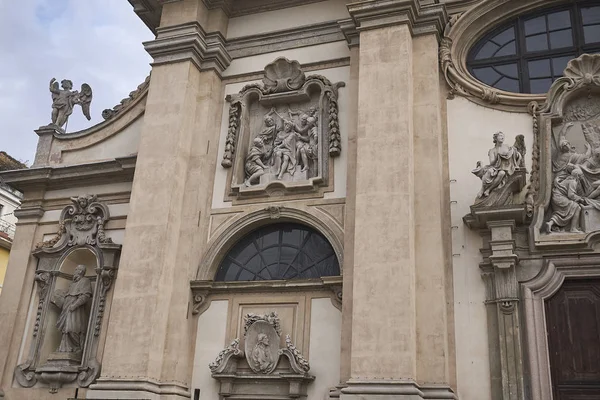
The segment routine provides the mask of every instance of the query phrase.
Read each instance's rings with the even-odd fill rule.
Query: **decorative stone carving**
[[[220,352],[215,361],[209,364],[213,377],[221,382],[220,398],[234,397],[247,398],[264,398],[269,395],[284,399],[306,398],[306,385],[315,378],[307,373],[310,369],[309,363],[293,343],[289,334],[285,338],[285,348],[279,348],[281,333],[281,325],[277,313],[272,312],[264,315],[250,313],[244,316],[244,335],[245,351],[239,349],[240,340],[236,339],[226,348]],[[283,355],[287,363],[281,361]]]
[[[283,195],[287,191],[315,191],[317,186],[326,186],[329,178],[327,153],[334,158],[341,153],[341,140],[338,115],[338,89],[346,85],[342,82],[333,84],[327,78],[317,75],[305,76],[298,62],[280,58],[265,67],[262,83],[247,85],[237,95],[227,96],[226,100],[230,102],[229,123],[222,166],[226,168],[232,167],[230,196],[271,196],[273,188],[283,189]]]
[[[106,109],[102,111],[102,117],[106,120],[112,119],[119,114],[131,104],[136,100],[142,96],[147,90],[149,86],[151,74],[147,76],[144,82],[139,85],[134,91],[130,92],[128,97],[120,101],[120,103],[111,109]]]
[[[209,368],[212,373],[220,373],[224,372],[225,368],[228,364],[230,358],[244,358],[244,353],[239,347],[239,339],[235,338],[230,345],[220,352],[215,360],[209,364]]]
[[[109,219],[108,207],[93,194],[71,198],[73,204],[64,208],[60,216],[59,230],[55,238],[37,245],[32,254],[38,258],[38,265],[34,280],[37,286],[38,304],[35,323],[32,332],[33,338],[26,361],[15,369],[15,379],[22,387],[31,387],[37,383],[47,384],[51,392],[55,393],[62,385],[74,383],[81,387],[87,387],[99,376],[101,366],[96,358],[107,294],[116,276],[116,264],[121,246],[112,242],[105,234],[104,225]],[[61,269],[70,255],[82,251],[92,252],[97,262],[95,266],[78,265],[73,272]],[[49,347],[57,350],[48,353]]]
[[[97,195],[85,195],[71,198],[73,205],[67,206],[62,212],[60,217],[59,230],[56,237],[48,241],[42,242],[36,245],[36,249],[51,248],[60,248],[64,246],[71,246],[87,244],[93,246],[99,243],[112,243],[112,240],[105,235],[104,226],[109,217],[108,208],[103,203],[97,202]]]
[[[534,162],[529,191],[526,199],[528,210],[534,221],[533,235],[536,246],[562,247],[571,245],[582,246],[600,231],[600,56],[584,54],[568,63],[563,76],[555,81],[549,90],[545,104],[532,103],[530,109],[533,115],[534,145]]]
[[[492,207],[503,206],[513,204],[513,194],[519,192],[523,189],[525,181],[525,171],[524,156],[526,151],[523,135],[517,135],[514,147],[504,143],[505,137],[504,132],[497,132],[493,136],[494,147],[488,151],[489,164],[483,167],[481,161],[477,161],[477,167],[471,172],[482,180],[482,186],[480,191],[477,195],[473,207]]]
[[[92,286],[89,278],[85,277],[86,268],[85,265],[78,265],[73,276],[73,280],[66,292],[56,290],[50,302],[61,310],[57,322],[56,327],[62,332],[62,338],[59,346],[56,351],[59,353],[73,353],[73,358],[81,357],[83,342],[87,328],[88,314],[85,306],[89,303],[92,297]]]
[[[68,118],[72,114],[74,105],[81,105],[84,116],[89,120],[91,119],[90,112],[90,104],[92,100],[92,89],[87,83],[83,83],[81,87],[81,91],[72,90],[73,86],[72,81],[66,79],[61,81],[61,85],[62,89],[59,88],[59,84],[54,77],[50,82],[49,89],[52,95],[52,109],[51,122],[50,126],[54,127],[60,131],[64,131],[62,127],[68,122]]]

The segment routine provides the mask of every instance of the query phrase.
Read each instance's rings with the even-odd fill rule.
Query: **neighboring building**
[[[22,197],[22,193],[12,188],[4,183],[0,180],[0,294],[1,294],[5,274],[8,263],[9,256],[15,232],[15,226],[17,219],[14,215],[14,211],[19,207]],[[0,151],[0,171],[6,171],[26,168],[26,165],[13,158],[3,151]]]
[[[157,39],[143,44],[154,60],[150,77],[115,108],[102,112],[107,121],[80,132],[66,133],[59,128],[75,105],[89,111],[90,87],[72,93],[72,82],[53,83],[53,125],[40,127],[37,153],[32,168],[0,173],[2,180],[24,193],[0,306],[0,397],[10,400],[79,399],[174,399],[511,400],[600,400],[600,54],[600,1],[532,0],[356,0],[128,0]]]

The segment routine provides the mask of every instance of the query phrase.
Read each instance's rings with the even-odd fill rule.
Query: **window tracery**
[[[600,53],[600,2],[595,1],[569,5],[564,7],[538,11],[517,18],[495,30],[480,40],[471,48],[467,61],[468,70],[478,80],[494,88],[508,92],[533,93],[546,93],[553,81],[560,77],[568,61],[584,53]]]
[[[333,249],[324,236],[314,230],[303,225],[291,223],[277,223],[260,228],[248,234],[235,244],[222,261],[215,278],[216,281],[246,281],[269,280],[310,279],[326,276],[340,276],[339,262]]]

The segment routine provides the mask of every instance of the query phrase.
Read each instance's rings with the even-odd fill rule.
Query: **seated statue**
[[[508,177],[514,174],[515,170],[522,165],[522,154],[513,146],[504,144],[505,136],[503,132],[498,132],[493,135],[493,141],[495,145],[488,153],[489,159],[489,164],[483,167],[481,162],[477,162],[477,167],[471,172],[481,179],[482,183],[481,189],[477,196],[478,199],[489,196],[491,192],[504,186]]]

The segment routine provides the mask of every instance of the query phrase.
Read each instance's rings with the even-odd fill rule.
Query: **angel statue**
[[[62,128],[67,122],[69,117],[73,111],[74,105],[81,105],[84,116],[89,120],[91,119],[90,112],[90,105],[92,98],[92,89],[87,83],[83,83],[81,87],[81,91],[72,90],[73,86],[72,81],[65,79],[61,81],[62,89],[59,89],[59,85],[55,78],[51,78],[49,89],[52,95],[52,121],[51,125],[57,127],[62,130]]]

